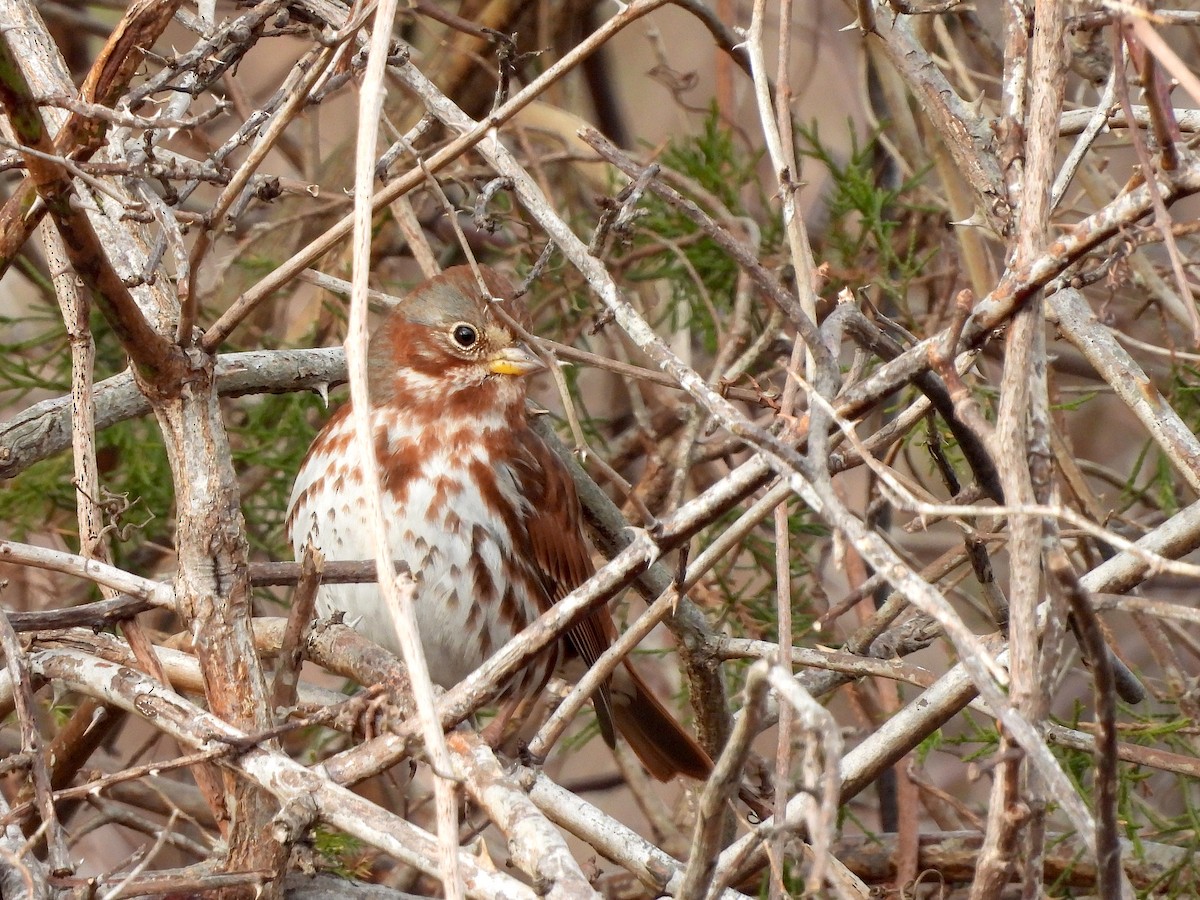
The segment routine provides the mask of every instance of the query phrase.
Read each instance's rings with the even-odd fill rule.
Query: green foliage
[[[602,451],[606,448],[610,422],[605,418],[591,411],[587,392],[580,389],[580,379],[584,372],[583,367],[571,366],[563,366],[562,371],[569,393],[573,400],[578,419],[584,438],[592,449]],[[556,430],[560,434],[567,434],[570,428],[564,417],[554,416]],[[574,440],[568,437],[568,445],[574,447]]]
[[[918,745],[915,751],[918,762],[924,766],[930,754],[941,747],[944,741],[944,736],[941,729],[932,732],[923,740]]]
[[[26,331],[26,336],[0,342],[0,403],[10,404],[23,399],[33,390],[58,391],[62,389],[62,371],[57,367],[46,368],[49,362],[66,354],[67,342],[61,319],[56,312],[44,309],[35,309],[27,316],[19,319],[0,315],[0,334],[8,335]]]
[[[1194,804],[1196,780],[1186,776],[1166,773],[1123,762],[1119,768],[1117,787],[1117,805],[1118,819],[1132,848],[1131,857],[1142,857],[1141,844],[1146,840],[1194,848],[1200,829],[1200,812]],[[1139,714],[1136,708],[1123,708],[1120,741],[1130,745],[1161,748],[1164,744],[1182,754],[1193,756],[1192,734],[1194,722],[1173,712]],[[1094,791],[1095,758],[1091,750],[1083,751],[1051,744],[1051,749],[1081,795],[1090,802]],[[1166,873],[1155,888],[1140,896],[1194,896],[1197,874],[1189,861]],[[1090,732],[1091,709],[1082,699],[1076,701],[1072,714],[1062,724]],[[1176,783],[1164,793],[1179,798],[1176,804],[1147,803],[1147,798],[1164,794],[1163,778]]]
[[[713,103],[703,125],[703,129],[700,135],[670,142],[662,155],[662,161],[665,166],[692,178],[705,190],[715,195],[728,210],[736,215],[748,214],[742,202],[742,192],[745,187],[758,184],[757,169],[762,153],[750,153],[738,146],[733,133]]]
[[[780,880],[785,896],[798,898],[810,896],[806,891],[805,879],[806,867],[802,865],[797,865],[798,860],[787,858],[782,861],[782,870]],[[769,874],[764,874],[759,887],[758,896],[764,900],[771,896],[771,878]]]
[[[702,234],[691,221],[654,195],[646,194],[627,272],[632,280],[665,280],[672,290],[659,324],[665,323],[670,330],[689,329],[709,353],[715,352],[720,331],[732,313],[739,267],[712,239]],[[758,170],[760,155],[746,151],[735,139],[734,134],[713,106],[699,135],[670,142],[659,158],[662,165],[691,181],[704,193],[711,195],[728,214],[740,218],[753,217],[761,234],[760,256],[769,256],[777,251],[783,228],[777,214],[753,213],[751,209],[768,210],[769,202],[762,193]],[[691,198],[719,219],[724,218],[700,195]]]
[[[238,255],[235,265],[244,275],[258,280],[270,274],[281,265],[282,260],[266,256],[248,253]]]
[[[736,554],[730,554],[725,561],[712,570],[710,577],[721,593],[723,605],[718,614],[722,622],[734,621],[737,634],[769,641],[778,641],[778,621],[775,583],[776,545],[774,530],[769,519],[745,535]],[[815,576],[820,542],[805,538],[822,538],[828,536],[828,529],[818,522],[806,506],[796,503],[789,506],[788,527],[791,544],[789,562],[792,592],[793,639],[799,641],[806,637],[816,616],[807,586]],[[730,527],[743,510],[735,509],[720,519],[705,532],[704,542],[708,543]]]
[[[97,433],[96,450],[102,494],[97,499],[106,513],[105,526],[110,526],[115,560],[119,565],[130,549],[149,540],[166,541],[174,492],[160,433],[152,419],[123,422]],[[14,336],[0,342],[0,403],[14,406],[28,399],[32,391],[64,396],[70,389],[70,355],[64,329],[57,311],[48,305],[35,306],[25,318],[4,320],[0,334]],[[77,537],[76,496],[72,459],[68,451],[38,463],[6,482],[0,493],[0,517],[12,537],[22,541],[30,532],[51,530]],[[97,313],[92,316],[97,379],[125,368],[126,362],[118,343]]]
[[[831,176],[831,185],[826,197],[828,221],[816,251],[835,268],[831,293],[845,286],[854,291],[869,284],[877,286],[901,308],[907,308],[906,299],[909,282],[921,276],[936,251],[926,246],[927,230],[919,227],[904,227],[909,219],[918,219],[938,211],[914,204],[913,196],[925,173],[921,172],[893,186],[886,185],[876,166],[878,134],[861,145],[852,127],[848,126],[851,143],[849,158],[841,162],[830,147],[823,142],[815,121],[809,127],[797,126],[798,153],[821,164]]]
[[[571,729],[561,737],[557,744],[558,752],[570,755],[581,749],[595,738],[600,738],[599,723],[592,705],[587,703],[579,712],[573,721]]]
[[[965,711],[956,721],[956,728],[952,733],[943,728],[943,743],[948,747],[958,748],[963,760],[967,762],[978,759],[984,759],[997,752],[999,745],[999,735],[994,722],[989,720],[984,725],[969,709]]]
[[[1142,443],[1126,477],[1119,496],[1115,502],[1116,512],[1121,513],[1140,503],[1148,504],[1168,514],[1173,514],[1181,508],[1182,504],[1178,486],[1175,481],[1172,464],[1161,451],[1157,443],[1147,438]],[[1144,485],[1138,485],[1146,468],[1150,471]]]
[[[1200,433],[1200,371],[1196,366],[1177,361],[1173,366],[1164,388],[1165,398],[1169,404],[1193,433]],[[1152,453],[1152,466],[1149,482],[1141,489],[1166,513],[1173,514],[1190,500],[1180,493],[1187,490],[1182,481],[1176,478],[1173,466],[1156,444],[1148,441],[1142,453]],[[1142,494],[1133,487],[1133,475],[1126,486],[1125,499],[1131,503],[1136,501]],[[1139,456],[1139,468],[1144,460]]]
[[[1100,391],[1087,391],[1074,398],[1069,400],[1061,400],[1057,403],[1051,405],[1051,410],[1065,412],[1076,412],[1081,410],[1095,398],[1099,395]]]
[[[0,493],[0,521],[4,522],[6,533],[16,540],[25,541],[32,530],[43,528],[46,524],[55,520],[56,514],[74,509],[74,487],[71,483],[73,472],[70,458],[60,455],[31,466],[14,479],[7,481]]]
[[[318,826],[312,832],[312,843],[314,851],[324,860],[328,870],[348,879],[366,880],[370,874],[369,858],[363,855],[363,845],[361,841],[340,831],[335,831],[323,826]]]
[[[319,396],[311,392],[237,398],[226,416],[234,464],[242,486],[242,506],[252,547],[270,556],[291,558],[290,548],[284,548],[283,525],[294,477],[319,425],[328,415]]]
[[[293,476],[323,414],[315,394],[287,394],[240,398],[224,403],[235,467],[242,477],[243,505],[252,546],[276,556],[282,547],[282,525]],[[95,435],[102,496],[96,498],[104,508],[116,564],[123,564],[132,550],[149,542],[171,544],[175,488],[159,428],[151,416],[106,427]],[[35,306],[27,316],[0,320],[0,378],[0,402],[12,407],[26,401],[35,390],[56,397],[70,392],[70,353],[59,313],[49,303]],[[52,530],[68,536],[69,544],[77,542],[76,499],[71,453],[65,452],[35,464],[5,483],[0,493],[0,520],[5,523],[6,535],[22,541],[32,532]],[[92,316],[92,330],[96,343],[96,380],[126,368],[124,353],[98,313]]]

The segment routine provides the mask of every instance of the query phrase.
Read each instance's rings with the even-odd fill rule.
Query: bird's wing
[[[542,575],[550,601],[557,602],[589,578],[594,572],[588,544],[583,532],[582,511],[573,482],[565,465],[534,431],[527,428],[521,434],[521,448],[528,463],[522,488],[529,505],[526,523],[533,558]],[[591,665],[611,642],[612,634],[598,627],[594,639],[586,638],[578,648],[587,663]]]
[[[568,468],[532,430],[525,428],[521,438],[522,453],[526,461],[523,491],[531,506],[526,519],[531,551],[551,601],[556,603],[595,572],[582,529],[582,510]],[[703,781],[713,771],[710,757],[653,694],[627,659],[594,696],[600,728],[607,743],[614,746],[617,729],[629,742],[632,749],[656,778],[666,781],[680,773]],[[567,633],[567,641],[590,667],[616,638],[616,627],[607,608],[602,606]]]
[[[540,572],[550,601],[556,603],[589,578],[594,572],[587,541],[582,530],[582,509],[571,477],[565,465],[534,431],[526,427],[521,433],[521,450],[527,464],[523,472],[523,494],[529,503],[526,524],[533,559]],[[572,628],[566,635],[569,644],[590,668],[615,638],[615,627],[607,608],[599,608]],[[607,741],[612,744],[612,717],[607,685],[596,696],[602,731]]]

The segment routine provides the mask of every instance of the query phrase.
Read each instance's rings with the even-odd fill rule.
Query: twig
[[[720,891],[725,885],[714,878],[717,859],[727,830],[726,826],[729,803],[736,794],[753,739],[761,729],[768,688],[766,673],[770,663],[760,661],[750,668],[744,690],[744,700],[729,741],[716,761],[713,774],[705,785],[700,797],[693,831],[688,863],[682,881],[673,895],[681,900],[701,900]]]
[[[668,0],[635,0],[606,22],[500,108],[493,111],[485,122],[456,138],[403,176],[390,182],[372,198],[372,209],[379,209],[422,183],[429,173],[435,173],[484,139],[488,132],[507,121],[609,40],[611,36],[665,3]],[[257,305],[347,236],[351,231],[353,216],[346,216],[241,296],[206,332],[200,345],[208,351],[215,350]]]
[[[1171,231],[1172,220],[1154,172],[1160,167],[1154,165],[1140,131],[1134,129],[1130,134],[1152,205],[1156,223],[1163,231],[1164,244],[1167,251],[1180,300],[1184,301],[1190,320],[1193,344],[1200,345],[1200,313],[1193,302],[1187,302],[1191,294],[1185,273],[1182,255]],[[1128,119],[1133,119],[1128,84],[1123,71],[1117,71],[1115,84],[1117,97]],[[1179,164],[1173,139],[1165,135],[1159,136],[1167,142],[1160,149],[1163,154],[1161,169],[1165,172],[1173,171]],[[1162,128],[1161,104],[1150,103],[1151,119],[1158,131]],[[1122,70],[1122,36],[1114,31],[1115,56]],[[1142,68],[1150,67],[1151,73],[1157,70],[1151,60],[1144,59]],[[1132,47],[1132,42],[1126,35],[1126,41]],[[1152,82],[1155,75],[1149,74]]]
[[[336,46],[325,46],[308,65],[296,67],[291,74],[296,82],[287,86],[285,102],[271,117],[255,143],[205,215],[205,225],[190,251],[186,273],[179,287],[182,304],[176,338],[185,348],[192,343],[198,303],[198,272],[210,245],[212,230],[221,230],[225,215],[281,136],[284,130],[300,112],[307,101],[312,88],[324,74],[336,51]]]
[[[962,665],[958,664],[940,678],[927,692],[885,723],[862,744],[848,752],[842,761],[843,803],[863,789],[881,769],[888,766],[961,709],[976,696]],[[1194,503],[1141,539],[1136,550],[1123,551],[1080,578],[1081,585],[1090,592],[1125,592],[1156,571],[1143,554],[1178,558],[1200,546],[1200,503]]]
[[[608,819],[595,807],[553,782],[544,774],[531,769],[523,769],[520,774],[521,783],[529,793],[530,798],[551,820],[584,841],[605,857],[619,862],[633,873],[635,877],[658,895],[672,895],[678,888],[683,876],[683,869],[679,862],[626,826]],[[726,888],[714,900],[747,900],[744,894]]]
[[[837,808],[845,798],[832,787],[839,778],[842,743],[836,724],[828,710],[813,700],[786,670],[764,665],[763,675],[781,701],[791,704],[798,714],[798,723],[804,731],[808,748],[802,767],[804,786],[788,803],[785,818],[782,822],[768,821],[759,826],[759,834],[773,827],[795,828],[803,826],[813,847],[814,864],[805,886],[810,890],[819,889],[824,880],[830,846],[836,823]],[[766,849],[757,832],[742,837],[720,854],[714,869],[714,884],[719,885],[735,883]]]
[[[80,91],[83,100],[106,106],[114,105],[127,88],[143,58],[141,48],[151,47],[171,20],[183,0],[131,4],[110,35],[90,70]],[[32,204],[37,191],[37,179],[32,171],[13,192],[0,213],[0,277],[4,273],[41,220],[49,206]],[[101,147],[107,123],[73,113],[61,122],[52,147],[44,144],[37,148],[53,154],[70,155],[74,161],[86,160]],[[53,47],[40,18],[23,4],[6,4],[5,25],[18,34],[31,60],[42,57],[36,44],[45,37],[44,47]],[[66,94],[74,90],[71,79],[63,77],[60,84],[37,94]],[[29,216],[19,212],[30,208]]]
[[[662,620],[679,599],[677,590],[670,589],[661,596],[601,654],[558,706],[529,743],[528,752],[534,760],[544,760],[580,708],[627,658],[631,652]]]
[[[1092,662],[1094,700],[1096,723],[1095,757],[1096,761],[1095,792],[1098,889],[1101,896],[1114,896],[1124,892],[1130,886],[1124,881],[1118,820],[1118,785],[1116,717],[1116,693],[1112,667],[1109,663],[1108,649],[1086,590],[1081,584],[1064,550],[1054,547],[1047,555],[1047,571],[1050,576],[1049,589],[1064,595],[1074,617],[1081,643]]]
[[[56,161],[56,149],[46,129],[20,62],[20,54],[12,42],[13,31],[0,32],[0,63],[10,74],[10,78],[0,79],[0,100],[9,112],[9,118],[23,144],[40,152],[38,156],[26,154],[26,163],[32,180],[63,238],[65,249],[75,270],[87,285],[140,372],[154,384],[158,378],[179,378],[184,367],[177,350],[152,327],[112,265],[74,190],[70,174],[63,163]]]
[[[784,289],[762,264],[753,249],[740,242],[727,230],[719,226],[699,206],[656,178],[648,183],[652,192],[670,204],[706,233],[742,267],[773,304],[783,311],[791,323],[798,328],[807,347],[819,364],[828,365],[828,353],[819,342],[815,321],[805,311],[797,299]],[[642,175],[642,167],[608,141],[594,129],[583,128],[579,136],[603,158],[636,181]]]
[[[4,653],[6,673],[14,688],[14,698],[21,735],[22,752],[28,757],[33,792],[46,836],[49,872],[53,877],[69,874],[75,870],[69,856],[66,834],[56,813],[53,801],[48,760],[43,749],[43,740],[37,726],[37,712],[30,676],[29,660],[8,620],[4,611],[0,608],[0,647]]]
[[[128,573],[118,568],[84,557],[60,551],[4,540],[0,540],[0,560],[7,562],[60,572],[88,580],[161,607],[174,608],[174,593],[170,586]]]
[[[325,563],[324,554],[314,546],[310,540],[304,551],[300,566],[301,570],[292,599],[292,605],[285,630],[271,692],[272,709],[277,716],[295,702],[303,650],[315,611],[317,595],[321,582]]]
[[[1175,410],[1161,394],[1139,364],[1120,344],[1110,330],[1101,325],[1082,294],[1077,290],[1066,288],[1055,293],[1048,300],[1047,318],[1057,325],[1063,336],[1082,353],[1098,374],[1116,393],[1138,419],[1175,469],[1196,493],[1200,493],[1200,441]]]
[[[68,650],[43,650],[31,657],[32,668],[45,677],[58,679],[74,690],[104,698],[131,712],[152,717],[156,726],[189,746],[200,748],[216,740],[243,750],[235,759],[225,761],[284,804],[298,797],[312,797],[327,823],[432,875],[439,874],[437,842],[432,836],[361,798],[278,752],[261,745],[253,738],[136,672]],[[486,870],[470,855],[462,851],[456,855],[456,867],[469,896],[480,898],[512,897],[516,900],[533,900],[535,893],[506,875]]]
[[[370,37],[368,59],[360,98],[356,144],[353,225],[353,280],[347,342],[347,359],[352,401],[352,418],[364,479],[368,486],[366,517],[371,524],[371,540],[376,561],[382,603],[389,607],[408,674],[421,730],[433,769],[439,852],[439,877],[447,899],[458,900],[464,896],[463,881],[456,863],[458,815],[445,738],[434,709],[433,685],[417,625],[415,606],[415,588],[411,576],[402,581],[393,574],[392,551],[382,503],[380,464],[376,454],[367,380],[367,285],[371,259],[372,194],[376,141],[383,100],[382,86],[390,49],[391,31],[397,8],[396,0],[379,0]]]
[[[1062,163],[1053,185],[1050,204],[1052,209],[1058,207],[1086,153],[1090,150],[1095,139],[1100,132],[1109,122],[1109,115],[1115,96],[1116,80],[1119,76],[1115,69],[1110,75],[1096,107],[1093,111],[1074,146]]]
[[[478,736],[457,732],[448,738],[449,744],[456,751],[452,757],[457,776],[463,781],[472,797],[506,836],[516,864],[533,879],[545,897],[584,898],[598,896],[571,854],[565,840],[511,778],[502,770],[493,753]]]

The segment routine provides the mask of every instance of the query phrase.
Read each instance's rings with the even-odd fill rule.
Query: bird
[[[526,408],[527,377],[545,368],[509,323],[528,329],[529,315],[503,274],[486,267],[457,266],[418,285],[380,321],[368,344],[368,399],[388,542],[393,559],[406,565],[415,583],[414,605],[417,624],[432,680],[448,690],[594,572],[580,501],[568,469],[530,425]],[[362,560],[374,557],[359,447],[347,401],[318,433],[302,462],[293,487],[286,521],[289,540],[299,560],[309,541],[330,560]],[[652,776],[665,782],[679,775],[703,781],[713,771],[711,758],[654,694],[628,659],[593,696],[601,735],[612,747],[619,732]],[[498,701],[510,711],[541,693],[554,671],[593,664],[616,637],[616,626],[606,606],[595,610],[505,684]],[[322,617],[342,612],[345,622],[398,655],[400,649],[392,614],[376,584],[325,584],[318,589],[317,610]]]

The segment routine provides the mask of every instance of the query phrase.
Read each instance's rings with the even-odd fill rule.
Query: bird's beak
[[[495,353],[488,361],[488,367],[491,373],[498,375],[515,376],[526,376],[542,371],[546,368],[545,364],[522,346],[510,346]]]

